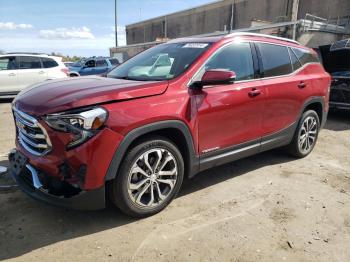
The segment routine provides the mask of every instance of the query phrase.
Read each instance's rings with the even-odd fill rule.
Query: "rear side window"
[[[15,57],[1,57],[0,60],[0,70],[13,70],[17,69],[17,65]]]
[[[37,69],[41,68],[41,61],[39,57],[23,56],[22,56],[18,59],[20,60],[20,64],[19,68],[22,69]]]
[[[97,60],[96,63],[96,67],[107,67],[108,66],[107,62],[103,59],[104,60]]]
[[[318,57],[314,54],[313,54],[306,50],[297,48],[292,48],[293,51],[301,63],[303,65],[307,63],[319,63],[319,61]]]
[[[119,65],[120,64],[118,59],[109,59],[110,63],[115,66],[115,65]]]
[[[263,66],[263,77],[270,77],[290,74],[292,71],[292,67],[287,47],[283,46],[261,43],[257,43],[261,55]]]
[[[302,66],[300,62],[294,53],[290,48],[288,48],[292,64],[293,70],[294,71],[300,68],[302,67],[300,66]]]
[[[210,58],[205,65],[205,71],[213,69],[224,69],[236,72],[236,81],[243,80],[254,79],[254,71],[252,54],[250,44],[248,43],[234,43],[222,48],[220,51],[219,51],[211,58]]]
[[[50,68],[58,66],[58,64],[55,60],[48,58],[41,58],[42,64],[43,62],[43,67],[46,68]]]

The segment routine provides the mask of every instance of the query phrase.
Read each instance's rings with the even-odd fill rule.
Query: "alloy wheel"
[[[177,162],[172,153],[163,148],[155,148],[145,152],[134,161],[130,170],[128,178],[128,194],[133,203],[143,208],[153,208],[164,202],[170,195],[174,188],[177,181],[178,169]]]
[[[311,151],[316,141],[318,129],[317,121],[315,117],[311,116],[308,116],[303,122],[301,128],[299,132],[299,137],[298,142],[299,150],[305,154]]]

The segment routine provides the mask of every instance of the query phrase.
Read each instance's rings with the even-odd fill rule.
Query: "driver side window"
[[[95,67],[95,60],[90,60],[86,62],[85,65],[87,67],[92,68],[90,67]]]
[[[254,79],[254,71],[252,54],[250,44],[246,42],[241,43],[233,43],[226,46],[221,49],[208,60],[205,65],[201,77],[205,71],[215,69],[222,69],[236,72],[236,81]]]
[[[17,66],[16,60],[15,57],[1,57],[0,60],[0,70],[13,70],[18,69]]]

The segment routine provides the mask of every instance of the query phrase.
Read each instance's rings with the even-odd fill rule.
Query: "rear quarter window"
[[[43,62],[43,67],[46,68],[50,68],[58,66],[58,63],[54,60],[50,58],[41,58],[42,64]]]
[[[292,48],[292,49],[294,53],[297,57],[302,65],[303,65],[307,63],[318,63],[320,62],[316,54],[314,54],[308,51],[308,50],[296,48]]]
[[[258,43],[257,45],[259,49],[263,65],[263,77],[269,77],[285,75],[289,74],[293,71],[287,47],[278,45],[263,43]]]

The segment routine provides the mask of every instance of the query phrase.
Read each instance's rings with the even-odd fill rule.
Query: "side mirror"
[[[203,86],[212,85],[216,85],[231,84],[235,82],[236,76],[235,72],[227,70],[221,69],[213,69],[205,72],[200,81],[195,82],[191,85],[195,88],[203,88]]]

